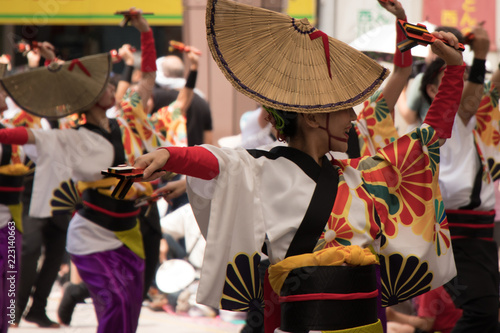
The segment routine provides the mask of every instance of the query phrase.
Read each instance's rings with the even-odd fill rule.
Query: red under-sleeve
[[[146,32],[141,32],[141,72],[154,72],[157,70],[156,63],[156,51],[154,38],[152,29],[150,29]]]
[[[26,128],[21,126],[21,127],[2,129],[0,129],[0,143],[7,144],[23,145],[27,143],[28,141],[28,132]]]
[[[192,147],[172,147],[162,148],[168,150],[170,154],[170,157],[166,164],[163,166],[162,170],[167,170],[173,172],[207,180],[210,180],[216,177],[219,173],[219,164],[217,158],[209,150],[199,146],[194,146]]]
[[[403,52],[402,53],[396,45],[396,50],[394,56],[393,62],[395,66],[400,67],[408,67],[412,65],[412,58],[411,49],[407,51]],[[396,22],[396,43],[398,43],[406,39],[406,37],[401,27]],[[406,17],[405,20],[403,21],[406,21]]]
[[[465,64],[458,66],[447,66],[436,96],[433,101],[425,118],[424,122],[434,128],[440,139],[441,138],[450,138],[455,117],[460,104],[463,86],[464,82],[463,77],[465,69]]]

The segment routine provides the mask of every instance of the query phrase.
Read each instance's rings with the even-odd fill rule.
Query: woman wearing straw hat
[[[140,209],[134,206],[134,198],[142,194],[152,195],[152,187],[147,183],[135,186],[127,193],[124,200],[118,200],[111,197],[112,188],[117,185],[115,177],[102,179],[101,170],[125,163],[133,164],[134,158],[146,151],[150,151],[165,143],[164,138],[155,134],[147,121],[144,109],[155,81],[156,55],[152,30],[139,12],[130,18],[131,22],[141,33],[141,47],[142,51],[141,68],[143,74],[136,90],[129,91],[122,102],[123,118],[111,119],[106,118],[106,110],[115,104],[114,89],[108,82],[111,65],[110,54],[89,56],[10,77],[2,80],[2,84],[11,96],[19,102],[26,110],[55,118],[78,112],[85,112],[86,123],[76,129],[41,131],[18,129],[0,131],[0,142],[21,144],[34,143],[38,152],[36,177],[43,177],[43,169],[49,168],[69,171],[77,187],[67,185],[55,192],[51,202],[53,211],[66,210],[73,198],[81,194],[83,206],[73,217],[68,230],[67,249],[80,275],[90,291],[98,318],[98,332],[136,332],[143,297],[144,249],[137,219]],[[26,94],[26,89],[30,89],[34,94]],[[23,86],[23,82],[29,83],[29,87]]]
[[[296,20],[285,15],[225,0],[213,0],[207,6],[207,37],[213,57],[226,77],[236,89],[264,105],[281,137],[287,139],[289,147],[278,147],[268,152],[224,149],[209,146],[159,149],[136,160],[135,166],[144,169],[144,180],[154,179],[168,170],[188,175],[188,190],[193,210],[207,242],[197,301],[203,304],[233,310],[256,312],[263,302],[257,271],[261,252],[266,253],[270,258],[269,281],[281,305],[274,305],[270,296],[265,303],[266,332],[291,332],[325,331],[360,332],[381,332],[382,328],[377,316],[376,298],[377,292],[374,264],[380,264],[383,305],[391,305],[442,285],[456,274],[438,187],[439,146],[450,134],[454,114],[459,104],[464,70],[461,53],[437,40],[432,47],[448,62],[445,78],[425,125],[382,149],[373,157],[350,160],[331,160],[325,155],[330,151],[345,151],[351,123],[356,118],[352,107],[371,95],[387,75],[387,70],[361,53],[315,29],[306,19]],[[445,39],[452,45],[457,45],[456,39],[449,34],[434,33],[437,37]],[[281,325],[271,321],[281,310]]]

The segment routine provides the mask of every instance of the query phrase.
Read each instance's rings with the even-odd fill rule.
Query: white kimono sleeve
[[[36,140],[37,161],[30,209],[30,216],[43,218],[51,216],[50,200],[54,189],[59,186],[61,182],[71,178],[90,181],[102,178],[99,171],[106,168],[112,164],[114,153],[112,145],[102,136],[82,128],[78,130],[69,129],[63,130],[32,130]]]
[[[217,157],[220,169],[219,175],[211,181],[188,181],[188,191],[190,202],[200,228],[207,241],[197,298],[197,302],[214,307],[220,307],[233,310],[246,310],[244,306],[248,307],[248,303],[239,308],[235,304],[239,302],[228,295],[226,280],[226,272],[235,277],[239,269],[244,269],[247,274],[249,269],[258,276],[256,269],[260,260],[260,251],[264,242],[265,234],[264,222],[259,194],[260,183],[258,175],[262,161],[251,156],[245,149],[221,149],[210,146],[203,146]],[[261,292],[260,284],[240,282],[245,285],[245,297],[247,302]]]

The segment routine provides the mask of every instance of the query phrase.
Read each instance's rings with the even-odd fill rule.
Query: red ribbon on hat
[[[323,44],[324,47],[326,60],[328,68],[330,79],[332,79],[331,71],[330,66],[330,59],[329,44],[328,35],[321,31],[322,30],[317,30],[310,34],[309,35],[310,39],[313,40],[320,37],[322,38]]]
[[[90,73],[80,61],[79,59],[73,59],[68,69],[70,71],[72,71],[75,65],[76,64],[87,76],[91,77],[91,75]]]

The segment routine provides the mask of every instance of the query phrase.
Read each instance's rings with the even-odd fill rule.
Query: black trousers
[[[452,332],[455,333],[467,332],[496,333],[498,325],[499,297],[499,272],[497,248],[495,242],[478,239],[458,239],[452,241],[453,249],[457,271],[457,276],[444,286],[457,307],[463,310],[462,318],[458,321]]]
[[[90,297],[90,294],[84,282],[82,282],[79,284],[75,284],[68,282],[65,287],[64,293],[58,308],[58,314],[60,321],[64,324],[69,326],[72,318],[72,315],[77,304],[79,303],[83,303],[86,298]]]
[[[139,216],[140,224],[140,230],[141,230],[145,254],[144,290],[143,297],[147,298],[148,291],[155,277],[159,261],[159,253],[160,243],[162,236],[159,213],[155,202],[148,208],[148,206],[142,208]]]
[[[27,213],[23,215],[23,229],[24,229],[22,246],[21,263],[18,292],[16,303],[16,319],[19,321],[25,309],[30,296],[34,297],[29,311],[32,314],[45,314],[48,296],[57,277],[65,254],[67,228],[70,219],[70,215],[61,215],[54,217],[40,219],[38,218],[29,217]],[[43,251],[44,259],[38,270],[38,263]],[[25,205],[27,211],[28,205]]]

